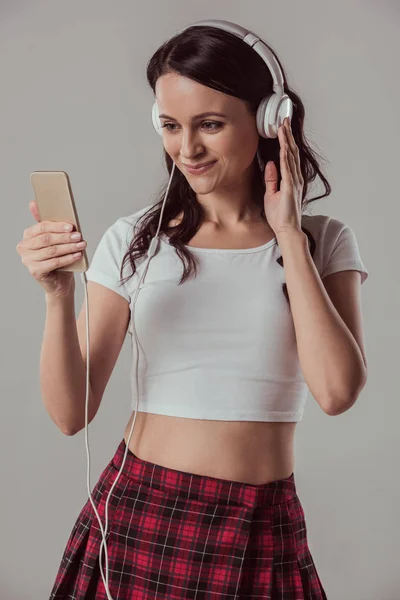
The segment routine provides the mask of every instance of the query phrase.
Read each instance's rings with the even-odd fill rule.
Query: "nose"
[[[189,128],[188,130],[184,131],[182,135],[181,148],[181,156],[187,161],[191,161],[192,157],[203,153],[203,146],[199,142],[196,133],[192,133]]]

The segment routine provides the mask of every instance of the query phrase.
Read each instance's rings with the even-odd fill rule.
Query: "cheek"
[[[166,153],[173,162],[177,163],[177,167],[180,163],[181,159],[180,147],[173,143],[168,142],[170,143],[165,143],[163,144],[163,148]]]
[[[233,149],[230,149],[229,153],[225,153],[225,157],[228,164],[228,168],[234,173],[238,173],[244,171],[250,167],[254,160],[254,156],[257,150],[255,147],[254,151],[252,146],[245,146],[241,145]]]
[[[221,141],[220,148],[221,154],[225,155],[241,165],[249,164],[252,162],[258,146],[258,133],[256,137],[252,132],[244,130],[239,132],[225,140]]]
[[[164,151],[173,156],[176,152],[178,147],[178,145],[172,141],[165,138],[164,137],[163,142]]]

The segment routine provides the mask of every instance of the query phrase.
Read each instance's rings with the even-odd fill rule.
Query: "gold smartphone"
[[[84,239],[80,226],[69,177],[67,173],[63,171],[36,171],[31,173],[30,178],[41,221],[60,221],[70,223],[74,225],[74,229],[82,234],[82,240]],[[83,249],[81,258],[72,264],[56,269],[58,271],[85,272],[89,266],[86,249]]]

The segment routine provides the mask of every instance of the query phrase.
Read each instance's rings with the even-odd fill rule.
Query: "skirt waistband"
[[[259,506],[283,504],[297,497],[294,472],[287,478],[257,485],[207,476],[176,470],[140,459],[127,447],[124,438],[119,445],[112,460],[114,467],[120,471],[126,448],[127,453],[121,476],[124,476],[140,485],[168,494],[169,493],[201,502],[234,505],[244,505],[255,508]]]

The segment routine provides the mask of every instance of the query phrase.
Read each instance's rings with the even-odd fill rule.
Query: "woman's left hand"
[[[301,231],[301,204],[304,184],[300,167],[299,150],[293,137],[289,118],[286,118],[278,131],[278,136],[280,144],[280,163],[282,178],[279,192],[278,189],[278,172],[274,161],[269,161],[266,165],[264,175],[266,186],[266,192],[264,198],[264,204],[266,219],[276,235],[284,231],[293,230]]]

